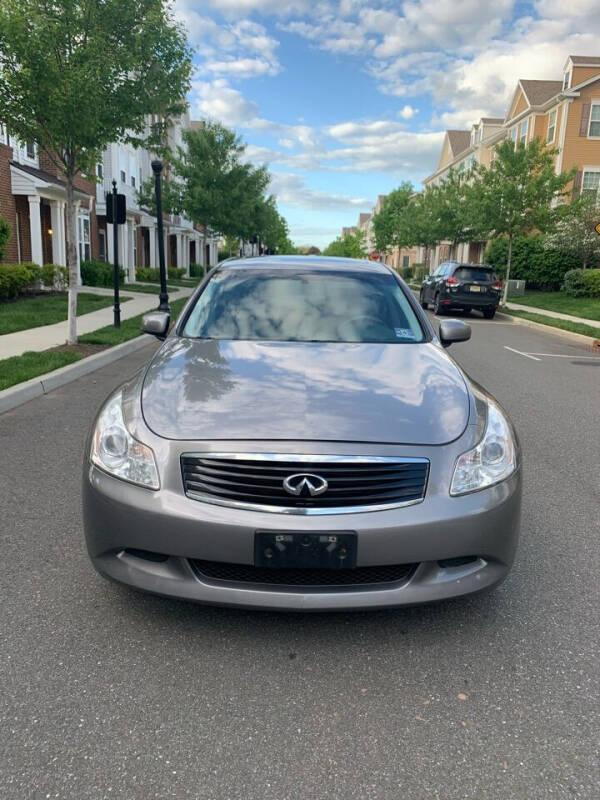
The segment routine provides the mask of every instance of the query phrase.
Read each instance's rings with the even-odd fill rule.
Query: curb
[[[569,339],[580,344],[595,348],[599,347],[600,339],[559,328],[551,325],[547,325],[509,314],[501,312],[497,312],[496,316],[498,316],[524,326]]]
[[[146,334],[82,359],[74,363],[36,377],[15,386],[0,391],[0,414],[12,409],[73,381],[82,376],[94,371],[136,351],[152,341],[154,337]]]

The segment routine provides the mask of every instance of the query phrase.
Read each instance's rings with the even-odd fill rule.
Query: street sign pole
[[[113,230],[114,270],[113,276],[114,286],[114,327],[119,329],[120,325],[119,281],[118,237],[117,185],[115,180],[113,180],[112,203]]]
[[[155,188],[156,202],[158,243],[159,257],[160,293],[158,310],[170,313],[169,299],[167,293],[164,242],[162,203],[161,174],[163,166],[162,161],[157,159],[152,161],[151,165],[155,178]]]

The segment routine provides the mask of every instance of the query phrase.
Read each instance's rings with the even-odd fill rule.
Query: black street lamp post
[[[160,282],[160,290],[158,310],[170,313],[169,299],[167,292],[167,286],[165,262],[163,222],[162,205],[161,173],[163,168],[163,164],[161,160],[152,160],[151,165],[155,179],[155,186],[157,221],[158,247]]]

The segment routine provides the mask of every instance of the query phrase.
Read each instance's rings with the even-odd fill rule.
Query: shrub
[[[600,297],[600,269],[587,270],[575,269],[565,273],[563,284],[561,288],[569,295],[575,297]]]
[[[561,287],[566,272],[576,270],[581,267],[581,261],[577,257],[554,250],[544,250],[544,235],[538,234],[527,237],[518,237],[514,238],[511,265],[511,279],[521,279],[526,281],[528,288],[547,290],[557,290]],[[508,239],[500,238],[491,241],[485,252],[484,261],[495,269],[501,278],[505,276],[508,247]]]
[[[203,265],[196,263],[190,263],[190,277],[203,277],[205,273],[205,269]]]
[[[400,271],[401,271],[402,277],[407,281],[411,280],[413,276],[414,271],[412,266],[405,266],[407,267],[402,267]]]
[[[17,296],[33,286],[40,277],[41,270],[39,266],[34,264],[0,264],[0,299],[9,299]]]
[[[94,286],[112,287],[114,283],[114,276],[113,265],[106,262],[95,260],[90,260],[81,262],[81,277],[83,285]],[[119,283],[123,284],[125,274],[123,269],[119,267]]]
[[[415,282],[421,282],[429,273],[429,266],[425,264],[415,263],[412,268],[413,270],[412,280]]]
[[[4,256],[5,248],[10,239],[11,231],[9,224],[5,218],[0,215],[0,261]]]
[[[141,281],[158,282],[160,281],[160,270],[157,268],[146,268],[142,267],[136,269],[136,278]],[[168,279],[179,279],[185,275],[185,268],[177,268],[171,267],[167,269]]]
[[[66,267],[54,264],[45,264],[40,269],[40,278],[41,282],[45,287],[52,288],[62,291],[68,287],[69,279],[68,268]]]

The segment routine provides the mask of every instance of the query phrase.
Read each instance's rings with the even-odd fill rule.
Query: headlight
[[[93,435],[90,458],[92,462],[106,472],[119,478],[155,490],[159,489],[159,478],[153,451],[147,446],[134,439],[125,426],[122,410],[122,392],[117,392],[106,404],[99,415]]]
[[[488,413],[486,429],[483,438],[475,448],[459,456],[456,463],[449,493],[454,496],[479,490],[493,485],[506,479],[515,471],[517,464],[517,449],[510,425],[498,406],[494,402],[487,400]]]

